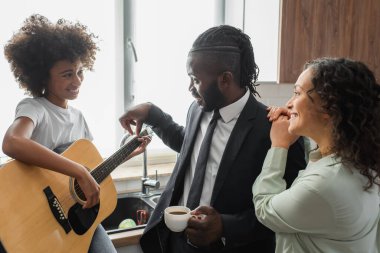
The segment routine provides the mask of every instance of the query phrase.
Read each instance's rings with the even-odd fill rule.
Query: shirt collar
[[[224,107],[219,110],[221,117],[225,123],[227,123],[234,119],[239,117],[240,114],[248,100],[250,91],[247,89],[246,93],[238,100],[231,104]]]
[[[315,163],[319,161],[323,162],[324,163],[328,166],[332,166],[336,164],[341,163],[341,158],[336,156],[336,154],[335,153],[322,157],[321,153],[319,149],[317,149],[315,150],[310,152],[309,155],[309,160],[311,163]]]

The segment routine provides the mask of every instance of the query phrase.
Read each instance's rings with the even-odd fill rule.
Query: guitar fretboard
[[[137,136],[134,136],[118,150],[112,155],[105,160],[99,165],[91,171],[91,174],[94,178],[99,185],[106,177],[110,175],[110,173],[122,163],[123,163],[128,156],[141,144]],[[75,181],[74,186],[77,194],[80,199],[85,200],[85,197],[76,180]],[[146,129],[140,133],[140,136],[145,136],[149,134],[147,129]]]
[[[141,142],[139,141],[138,141],[137,137],[134,137],[133,139],[121,148],[115,153],[100,164],[97,168],[92,171],[91,170],[91,174],[97,182],[98,183],[100,183],[118,166],[139,146]]]

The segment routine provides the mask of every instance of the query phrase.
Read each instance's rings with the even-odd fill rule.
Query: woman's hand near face
[[[289,126],[289,117],[290,117],[288,109],[284,107],[268,107],[268,118],[272,123],[270,134],[271,141],[272,143],[272,147],[280,147],[288,149],[290,145],[291,145],[297,140],[299,136],[290,134],[288,130]]]
[[[285,107],[283,107],[271,106],[267,108],[268,114],[267,113],[267,117],[271,123],[273,121],[278,119],[279,116],[284,115],[290,117],[290,113],[288,109]]]

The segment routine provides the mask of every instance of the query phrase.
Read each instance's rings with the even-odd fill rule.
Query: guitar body
[[[95,230],[100,223],[113,212],[116,206],[117,198],[116,190],[111,177],[107,176],[100,184],[100,203],[95,207],[83,210],[76,200],[75,195],[70,188],[70,177],[50,170],[28,165],[15,160],[0,168],[0,240],[8,253],[41,252],[78,252],[83,253],[87,252]],[[92,170],[98,166],[103,160],[96,148],[90,141],[82,139],[75,142],[61,155],[79,163]],[[66,219],[65,227],[58,222]]]

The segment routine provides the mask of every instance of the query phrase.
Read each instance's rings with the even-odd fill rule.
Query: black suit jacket
[[[238,119],[225,148],[221,161],[211,198],[211,206],[221,214],[223,225],[223,236],[225,240],[225,246],[217,249],[195,250],[190,252],[231,252],[242,253],[247,252],[252,253],[256,252],[265,253],[274,252],[274,233],[265,227],[256,219],[252,196],[252,185],[261,171],[266,154],[271,145],[269,134],[271,125],[267,118],[266,106],[258,102],[251,94]],[[189,166],[189,161],[202,115],[202,111],[199,105],[194,102],[189,109],[187,117],[186,128],[175,123],[169,115],[163,112],[153,104],[146,123],[152,126],[153,130],[163,141],[167,146],[180,153],[170,179],[154,211],[151,216],[140,241],[141,247],[145,253],[156,252],[168,252],[168,241],[170,234],[163,221],[164,209],[170,205],[176,205],[182,195],[185,172]],[[285,178],[289,186],[298,174],[298,171],[305,168],[304,150],[302,138],[289,149]]]

